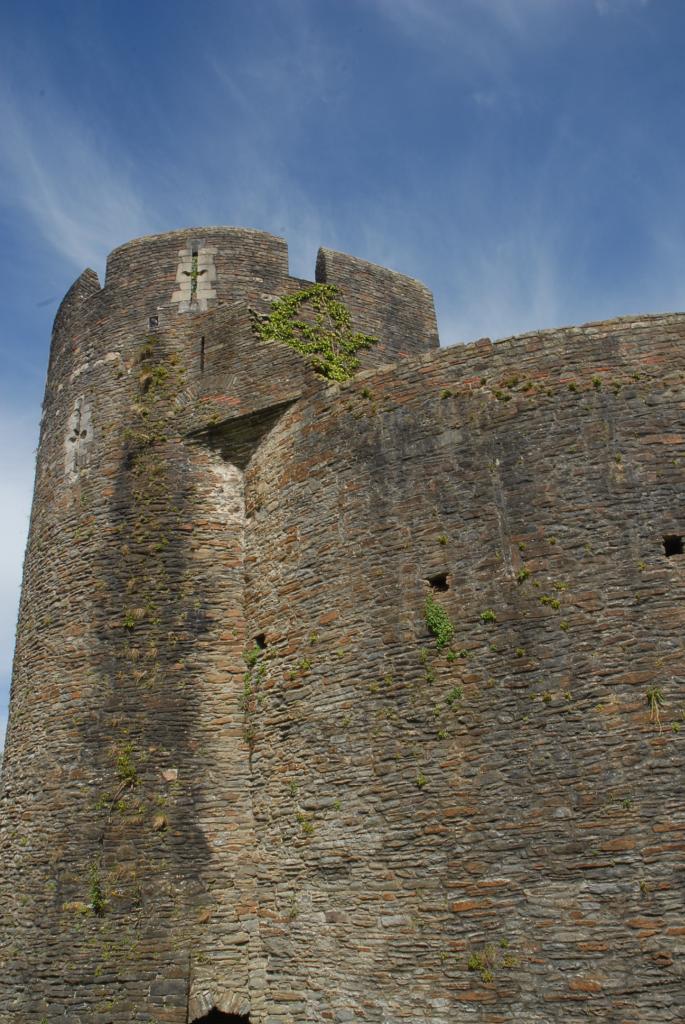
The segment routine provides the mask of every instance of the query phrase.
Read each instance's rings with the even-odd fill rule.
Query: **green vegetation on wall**
[[[446,611],[440,603],[431,595],[426,598],[425,607],[425,617],[427,626],[429,630],[435,638],[438,649],[442,649],[448,645],[454,636],[454,627]]]
[[[271,312],[265,319],[255,319],[255,330],[262,341],[277,341],[286,344],[305,357],[317,373],[331,380],[340,382],[349,380],[360,365],[356,355],[359,351],[370,348],[378,341],[374,337],[353,331],[350,313],[339,297],[340,291],[335,285],[316,284],[281,298],[271,304]]]

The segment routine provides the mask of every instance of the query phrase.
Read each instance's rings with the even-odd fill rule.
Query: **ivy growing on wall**
[[[454,635],[454,627],[450,619],[448,614],[441,604],[431,595],[426,598],[425,605],[425,619],[428,628],[435,638],[438,649],[443,649],[450,643]]]
[[[378,339],[353,330],[349,311],[339,297],[340,291],[335,285],[315,284],[307,288],[281,298],[272,303],[269,316],[255,320],[255,330],[262,341],[279,341],[289,346],[306,358],[317,373],[333,381],[345,381],[351,378],[360,365],[357,353],[374,345]]]

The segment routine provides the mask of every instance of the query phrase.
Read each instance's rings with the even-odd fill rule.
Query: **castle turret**
[[[249,746],[244,719],[244,511],[242,470],[287,406],[325,382],[286,346],[266,346],[255,338],[250,309],[267,311],[272,300],[308,284],[288,277],[287,249],[284,241],[257,231],[213,227],[140,239],[114,250],[108,261],[104,289],[89,270],[69,290],[55,321],[24,579],[3,780],[2,1020],[23,1022],[59,1019],[185,1021],[214,1008],[264,1021],[264,958],[256,909],[256,845],[252,821]],[[400,338],[383,307],[374,317],[374,328],[388,327],[383,352],[368,353],[368,364],[421,344],[411,323]],[[348,273],[341,289],[361,308],[361,291],[370,286],[367,264],[361,281]],[[427,292],[416,325],[434,315]]]
[[[438,350],[432,299],[421,283],[341,254],[320,250],[316,283],[335,286],[355,331],[375,337],[353,379],[333,383],[306,354],[259,331],[273,303],[312,287],[289,275],[284,241],[252,230],[204,227],[136,240],[111,254],[104,286],[87,270],[67,294],[55,321],[23,586],[0,807],[0,1020],[5,1024],[120,1024],[406,1022],[630,1020],[671,1024],[679,1019],[682,970],[678,804],[682,777],[683,436],[680,432],[685,315],[635,318]]]

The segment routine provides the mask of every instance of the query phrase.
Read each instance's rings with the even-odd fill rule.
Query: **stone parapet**
[[[222,1019],[237,1024],[541,1022],[567,1024],[593,1019],[638,1024],[677,1024],[681,1017],[683,962],[681,909],[683,710],[685,314],[635,317],[437,350],[431,297],[419,283],[328,250],[320,255],[317,280],[338,285],[359,329],[381,338],[365,369],[344,385],[326,382],[290,347],[256,339],[250,317],[307,283],[288,277],[285,243],[259,232],[207,227],[139,240],[112,253],[104,289],[88,270],[68,292],[55,323],[25,567],[0,802],[0,1019],[3,1024],[195,1024]]]

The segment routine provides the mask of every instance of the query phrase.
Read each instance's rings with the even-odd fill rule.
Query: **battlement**
[[[86,270],[68,292],[55,320],[20,610],[0,804],[0,1015],[1,1024],[210,1024],[329,1024],[333,1021],[499,1024],[503,1020],[579,1024],[590,1017],[676,1024],[682,1018],[682,920],[676,893],[683,860],[677,816],[685,767],[681,706],[685,555],[684,315],[643,316],[438,349],[431,293],[416,280],[325,248],[318,253],[316,281],[338,285],[357,329],[380,338],[354,378],[332,385],[289,345],[256,337],[252,312],[308,284],[289,275],[286,242],[254,230],[205,227],[138,239],[111,253],[104,287]]]
[[[99,291],[93,271],[87,271],[65,298],[60,314],[62,320],[68,311],[77,327],[85,327],[90,319],[97,321],[119,317],[142,330],[173,325],[179,319],[207,312],[240,299],[265,313],[273,300],[313,283],[289,275],[287,242],[283,239],[258,230],[229,227],[207,227],[186,229],[135,239],[113,250],[108,259],[104,288]],[[396,272],[322,247],[316,261],[316,282],[335,284],[352,315],[354,329],[377,336],[379,342],[362,356],[362,365],[369,367],[434,348],[439,344],[432,295],[423,284]]]
[[[288,276],[288,247],[284,239],[259,230],[234,227],[206,227],[184,229],[135,239],[113,250],[107,261],[105,287],[122,291],[150,289],[151,298],[156,289],[159,296],[158,306],[171,312],[176,301],[172,297],[184,259],[195,251],[211,256],[216,272],[217,301],[228,300],[241,287],[248,290],[259,285],[266,291],[273,290]]]
[[[439,346],[439,341],[432,294],[422,283],[397,272],[326,248],[319,248],[316,264],[316,281],[335,285],[340,288],[350,309],[357,329],[380,338],[386,353],[396,355],[416,354]]]

